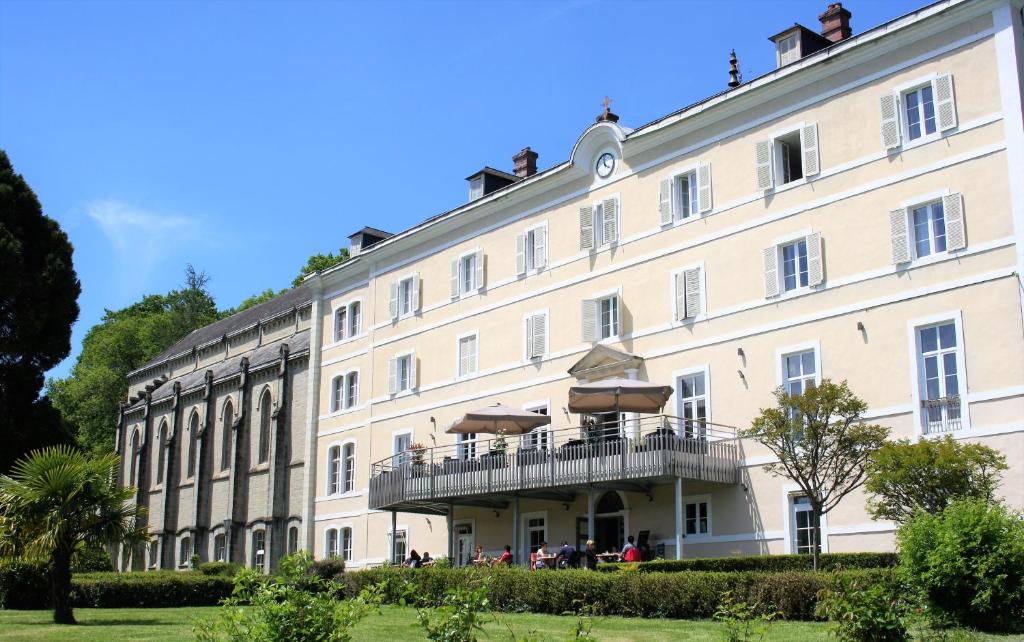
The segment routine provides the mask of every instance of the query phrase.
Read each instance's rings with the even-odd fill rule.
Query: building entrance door
[[[473,527],[471,523],[454,524],[456,540],[456,559],[453,561],[455,566],[464,566],[469,564],[474,553],[475,543],[475,537],[473,531]]]
[[[598,552],[616,551],[621,551],[624,544],[624,518],[620,515],[615,516],[603,517],[595,517],[595,529],[596,533],[595,542],[595,547]]]

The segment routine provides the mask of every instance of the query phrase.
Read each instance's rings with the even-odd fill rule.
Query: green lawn
[[[46,611],[0,611],[0,640],[62,640],[112,642],[120,640],[191,640],[192,620],[214,616],[217,607],[150,609],[75,609],[76,617],[81,624],[74,626],[59,626],[51,624],[51,613]],[[722,640],[722,625],[712,622],[604,617],[593,620],[592,636],[603,642],[623,641],[650,642],[659,641]],[[535,639],[561,641],[575,624],[577,618],[532,614],[498,614],[499,621],[487,625],[484,640],[509,640],[508,625],[518,636],[529,634]],[[410,608],[384,607],[381,614],[368,617],[353,630],[354,640],[394,642],[426,639],[415,623],[415,611]],[[826,625],[818,623],[780,622],[775,625],[767,639],[778,642],[797,642],[828,639]],[[1005,642],[1023,639],[1015,636],[982,636],[984,640]]]

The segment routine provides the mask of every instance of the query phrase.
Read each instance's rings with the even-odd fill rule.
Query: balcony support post
[[[391,532],[389,558],[392,564],[393,562],[394,564],[397,547],[397,512],[393,510],[391,512]]]
[[[520,507],[520,499],[518,495],[514,496],[513,508],[512,546],[513,556],[513,564],[518,565],[522,565],[519,537]]]
[[[446,516],[447,538],[447,556],[451,567],[457,566],[454,559],[454,532],[453,523],[454,505],[449,504]]]
[[[596,494],[593,488],[591,486],[588,490],[588,497],[587,536],[588,540],[595,540],[595,514]]]
[[[676,559],[679,560],[683,559],[683,525],[682,478],[678,476],[675,480],[675,535]]]

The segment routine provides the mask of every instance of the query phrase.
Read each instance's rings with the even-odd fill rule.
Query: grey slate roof
[[[175,356],[189,351],[198,346],[206,344],[260,322],[277,316],[294,308],[302,308],[311,303],[312,295],[308,287],[301,285],[285,292],[272,299],[193,331],[147,363],[129,374],[133,374]]]

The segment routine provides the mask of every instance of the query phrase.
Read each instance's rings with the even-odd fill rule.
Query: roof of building
[[[298,308],[303,308],[312,302],[312,293],[306,285],[300,285],[271,299],[191,332],[144,365],[129,373],[131,375],[176,356],[186,353],[197,347],[210,343],[227,335],[232,335],[240,331]]]

